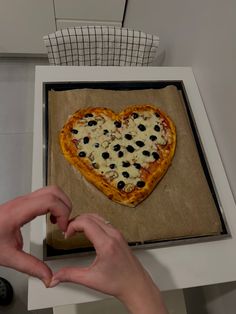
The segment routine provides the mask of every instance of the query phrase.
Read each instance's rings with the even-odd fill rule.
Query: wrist
[[[131,314],[168,314],[159,289],[154,283],[152,279],[147,274],[143,280],[129,288],[119,299],[127,308]]]

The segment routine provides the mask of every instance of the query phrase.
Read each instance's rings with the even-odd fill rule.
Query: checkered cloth
[[[159,44],[159,37],[139,31],[130,30],[125,28],[120,28],[109,26],[82,26],[78,27],[60,30],[43,37],[48,55],[49,63],[53,65],[77,65],[81,66],[85,65],[90,66],[146,66],[151,64],[157,55],[157,51]]]

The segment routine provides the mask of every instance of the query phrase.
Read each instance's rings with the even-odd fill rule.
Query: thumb
[[[49,286],[50,287],[54,287],[61,282],[71,282],[88,286],[88,283],[86,279],[87,276],[86,275],[88,272],[89,268],[67,267],[63,268],[62,268],[57,272],[53,275],[52,280]]]
[[[14,252],[8,252],[10,257],[7,266],[15,269],[16,270],[38,278],[43,281],[46,287],[49,287],[52,277],[52,272],[48,266],[43,262],[35,257],[23,251],[20,251],[14,250]]]

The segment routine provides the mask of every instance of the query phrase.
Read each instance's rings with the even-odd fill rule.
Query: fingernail
[[[43,282],[46,288],[49,288],[51,281],[51,279],[42,279]]]
[[[56,279],[52,279],[52,281],[50,283],[49,287],[52,288],[59,284],[60,281]]]

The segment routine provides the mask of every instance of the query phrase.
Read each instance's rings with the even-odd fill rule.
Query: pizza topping
[[[109,181],[110,179],[111,181],[115,179],[116,178],[118,178],[119,174],[115,171],[107,171],[105,174],[108,179],[109,177]]]
[[[139,124],[138,126],[139,130],[143,132],[144,130],[145,132],[146,128],[143,124]]]
[[[152,135],[148,138],[152,141],[158,140],[156,139],[158,138],[154,135]]]
[[[102,155],[103,159],[108,159],[110,155],[109,154],[108,152],[103,152]]]
[[[87,136],[86,137],[85,136],[83,140],[84,144],[90,143],[89,142],[89,137]]]
[[[121,151],[118,152],[118,156],[119,158],[123,157],[124,153]]]
[[[136,141],[136,145],[140,147],[143,147],[145,145],[144,142],[140,141]]]
[[[145,156],[150,156],[150,152],[146,150],[145,150],[141,153]]]
[[[127,171],[123,171],[125,172],[122,172],[122,175],[126,178],[130,177],[129,176],[129,173]]]
[[[126,147],[126,148],[128,152],[133,153],[134,151],[134,150],[133,146],[129,145]]]
[[[121,147],[119,144],[117,144],[113,146],[113,150],[115,151],[119,151]]]
[[[99,164],[97,163],[92,163],[92,165],[95,169],[99,169]]]
[[[137,187],[141,188],[145,186],[145,182],[143,181],[138,181],[137,183]]]
[[[160,157],[158,153],[157,152],[153,152],[152,155],[155,160],[158,160]]]
[[[82,151],[80,152],[79,153],[79,157],[85,157],[86,155],[87,154],[83,151]]]
[[[133,118],[136,119],[139,117],[138,113],[134,112],[132,115]]]
[[[88,157],[91,161],[94,161],[95,158],[93,153],[90,153]]]
[[[133,184],[131,183],[129,183],[125,185],[124,190],[124,191],[128,193],[133,191],[134,187],[135,188]]]
[[[117,185],[118,190],[119,189],[123,189],[125,186],[125,185],[124,181],[119,181]]]
[[[158,145],[165,145],[170,141],[165,120],[158,114],[154,112],[134,112],[122,119],[113,120],[104,114],[88,113],[76,121],[71,130],[72,141],[76,146],[78,152],[78,156],[84,158],[85,162],[89,162],[94,171],[101,175],[115,187],[128,193],[132,191],[136,188],[142,188],[146,185],[143,179],[143,171],[148,168],[150,163],[157,162],[160,158],[158,151]],[[130,171],[124,171],[126,167]]]
[[[154,130],[158,132],[160,131],[160,127],[157,125],[155,125]]]
[[[110,144],[109,141],[105,140],[104,142],[103,140],[102,146],[103,148],[107,148],[109,145]]]
[[[86,115],[85,113],[85,118],[92,117],[93,117],[93,114],[89,113],[87,113]]]
[[[117,128],[120,128],[122,124],[121,123],[120,121],[115,121],[114,123]]]
[[[140,168],[141,170],[141,165],[138,163],[134,163],[135,168],[139,170]]]
[[[130,166],[130,162],[126,161],[123,161],[122,166],[125,167],[129,167]]]
[[[77,139],[73,139],[72,142],[77,146],[79,142],[79,140]]]
[[[88,126],[93,126],[97,125],[97,121],[95,120],[91,120],[89,121],[88,122]]]
[[[125,138],[128,140],[131,140],[132,139],[132,135],[130,134],[125,134]]]
[[[104,124],[105,122],[105,121],[104,117],[100,116],[96,116],[98,117],[95,117],[95,120],[101,124]]]
[[[78,134],[78,130],[72,128],[71,131],[71,133],[76,134]]]
[[[121,190],[125,187],[125,185],[124,181],[119,181],[117,185],[118,189]]]

